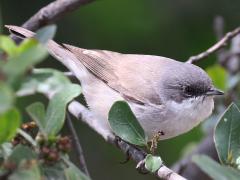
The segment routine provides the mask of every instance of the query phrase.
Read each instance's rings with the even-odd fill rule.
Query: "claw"
[[[126,159],[124,161],[120,162],[120,164],[124,164],[128,162],[130,160],[130,156],[129,149],[126,149],[125,153],[126,155]],[[120,137],[116,136],[115,139],[115,144],[119,149],[120,147],[120,145],[119,144],[123,141]]]
[[[126,155],[126,160],[122,162],[119,163],[123,164],[127,163],[130,160],[131,156],[130,152],[131,148],[133,148],[137,150],[137,151],[141,151],[146,157],[146,153],[143,150],[136,146],[131,144],[126,144],[120,137],[116,136],[115,139],[115,145],[121,149],[122,149],[122,146],[124,146],[124,151]],[[139,173],[144,174],[148,174],[148,172],[145,168],[145,160],[146,159],[142,160],[137,164],[136,169],[137,169]]]

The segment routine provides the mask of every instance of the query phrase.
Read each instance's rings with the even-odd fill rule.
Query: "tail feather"
[[[49,40],[47,44],[47,49],[49,53],[59,61],[73,73],[79,80],[83,80],[86,76],[87,78],[87,71],[84,65],[79,61],[75,55],[64,46],[61,45],[52,40]],[[14,34],[14,35],[23,39],[26,38],[30,38],[34,36],[36,34],[35,33],[31,31],[24,28],[12,25],[5,25],[5,27],[9,29],[10,33]]]
[[[22,39],[25,38],[29,38],[34,36],[35,34],[35,33],[24,28],[12,25],[5,25],[5,27],[9,29],[10,33],[15,35],[16,36]]]

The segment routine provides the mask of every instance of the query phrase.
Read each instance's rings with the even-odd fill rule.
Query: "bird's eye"
[[[189,96],[194,96],[195,94],[196,93],[194,88],[190,86],[186,86],[184,90],[185,94]]]

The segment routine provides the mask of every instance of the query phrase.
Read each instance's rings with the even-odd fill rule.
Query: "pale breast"
[[[214,106],[213,97],[206,97],[203,101],[202,96],[198,98],[194,98],[190,100],[184,101],[181,103],[177,103],[173,101],[167,103],[163,106],[157,107],[141,106],[132,104],[131,106],[137,117],[140,123],[143,127],[149,139],[150,139],[160,131],[163,135],[161,135],[161,140],[166,139],[174,137],[189,131],[196,126],[202,121],[206,119],[212,112]]]

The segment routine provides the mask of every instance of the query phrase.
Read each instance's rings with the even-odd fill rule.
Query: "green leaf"
[[[213,82],[214,86],[222,90],[226,90],[227,84],[227,73],[224,68],[223,69],[220,65],[216,64],[217,65],[212,66],[206,70],[208,74],[211,78]]]
[[[67,164],[69,167],[65,169],[64,170],[65,175],[66,179],[67,180],[89,180],[91,179],[82,172],[72,163],[68,160],[67,159]]]
[[[25,162],[23,161],[20,165],[20,167],[11,175],[10,176],[8,179],[11,180],[42,180],[40,171],[39,167],[37,163],[37,161],[30,161],[26,162],[25,160]]]
[[[39,42],[43,44],[45,44],[49,41],[47,40],[53,39],[54,36],[56,32],[56,25],[49,25],[47,26],[46,26],[40,29],[36,32],[35,38],[38,39]]]
[[[38,45],[38,41],[36,39],[30,38],[28,39],[24,39],[21,43],[17,48],[17,49],[18,54],[25,53],[23,52],[27,51],[33,47],[37,46]]]
[[[0,114],[8,110],[13,106],[14,100],[15,98],[11,88],[9,87],[4,83],[0,81]]]
[[[66,180],[64,173],[64,168],[65,166],[63,167],[62,163],[58,162],[59,163],[55,163],[52,165],[42,165],[41,168],[42,171],[44,176],[43,179],[50,180]]]
[[[64,123],[65,118],[66,108],[67,104],[71,101],[76,97],[80,95],[81,91],[81,87],[79,85],[75,84],[67,84],[67,85],[55,94],[50,101],[47,109],[46,116],[46,125],[45,130],[46,128],[46,132],[49,136],[54,135],[56,135],[61,129]]]
[[[8,161],[16,163],[18,165],[23,161],[30,160],[38,158],[37,157],[36,153],[31,149],[28,147],[20,144],[16,146],[13,150],[11,155],[9,156]]]
[[[41,93],[45,94],[49,92],[56,92],[60,89],[64,87],[66,84],[70,84],[71,83],[68,78],[65,77],[63,73],[53,69],[48,68],[44,69],[38,69],[33,71],[32,75],[27,78],[22,85],[22,86],[20,89],[17,93],[18,96],[23,96],[30,95],[36,93]]]
[[[210,158],[204,155],[196,155],[194,156],[193,157],[193,162],[199,166],[201,170],[208,174],[212,179],[217,180],[239,180],[240,175],[239,171],[236,170],[230,167],[224,166],[219,164]]]
[[[0,49],[1,49],[6,52],[9,56],[15,56],[17,53],[17,47],[14,41],[8,36],[6,36],[0,35]]]
[[[161,157],[157,156],[153,156],[150,154],[149,153],[146,157],[145,162],[145,168],[151,172],[153,173],[157,171],[160,167],[162,165],[162,161]]]
[[[0,144],[2,144],[2,143],[12,139],[15,136],[17,129],[20,125],[20,114],[18,110],[14,108],[13,108],[4,113],[0,115]]]
[[[229,106],[220,119],[216,126],[214,136],[215,144],[218,154],[220,161],[225,164],[233,164],[240,155],[240,112],[237,106],[234,103]]]
[[[39,128],[42,133],[46,134],[45,127],[46,127],[45,114],[45,108],[43,103],[40,102],[36,102],[30,105],[26,108],[28,113],[32,119],[36,122]]]
[[[115,134],[124,140],[130,143],[141,146],[145,146],[147,143],[147,137],[146,137],[143,129],[127,103],[123,101],[118,101],[114,103],[109,112],[108,119],[109,122],[112,129]]]
[[[5,66],[3,67],[3,71],[7,76],[16,78],[21,75],[25,72],[30,68],[40,62],[46,57],[47,53],[46,49],[42,46],[31,41],[36,41],[33,39],[31,39],[26,42],[26,43],[30,43],[29,48],[19,55],[15,57],[9,59]],[[24,45],[27,46],[29,45]]]

